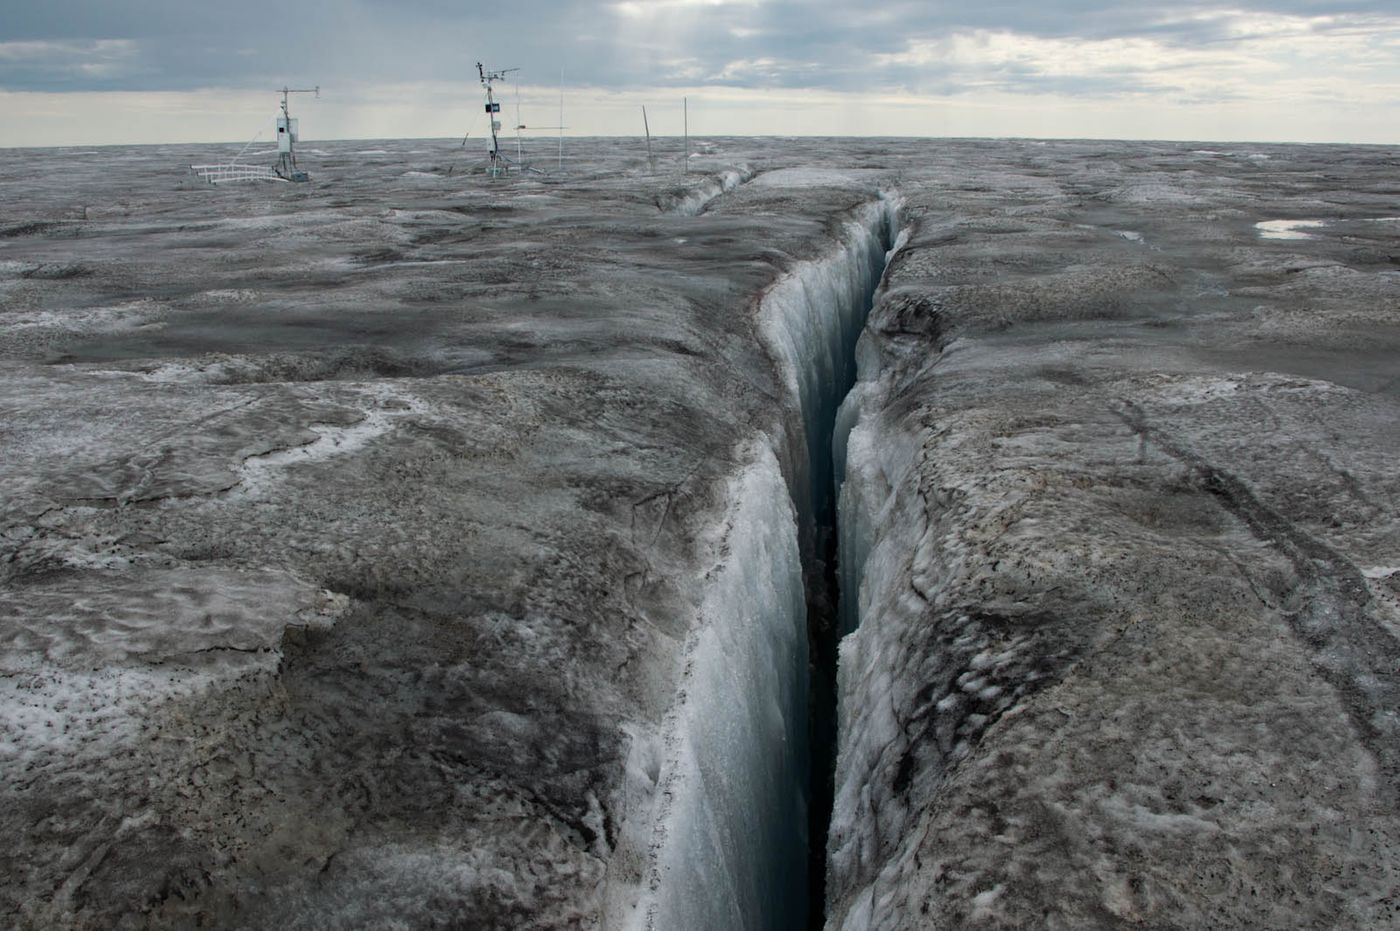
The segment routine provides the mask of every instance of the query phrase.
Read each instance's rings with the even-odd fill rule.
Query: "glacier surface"
[[[1400,586],[1395,460],[1400,452],[1400,296],[1390,148],[1259,146],[1224,155],[1169,143],[711,139],[681,175],[670,139],[650,172],[642,144],[602,143],[563,173],[493,182],[466,170],[454,142],[323,143],[309,184],[207,188],[181,169],[222,154],[197,145],[41,153],[64,169],[34,177],[30,152],[0,149],[0,470],[0,821],[14,840],[0,856],[0,915],[9,927],[220,927],[751,928],[1390,926],[1398,920]],[[839,678],[829,829],[823,691]]]

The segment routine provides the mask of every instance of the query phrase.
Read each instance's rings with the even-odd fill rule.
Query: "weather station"
[[[298,167],[295,155],[295,145],[299,140],[299,120],[289,115],[289,95],[297,93],[312,93],[319,99],[319,86],[309,89],[295,89],[285,86],[277,92],[282,95],[280,114],[276,120],[276,141],[277,161],[272,167],[240,163],[242,156],[257,140],[259,133],[230,162],[214,164],[192,165],[190,169],[210,184],[249,181],[308,182],[310,175]]]
[[[501,103],[497,98],[494,83],[505,80],[506,76],[521,70],[516,68],[488,70],[478,61],[478,71],[481,84],[485,90],[485,112],[488,119],[491,138],[486,172],[490,178],[498,178],[513,170],[538,174],[545,174],[539,169],[526,165],[524,160],[522,132],[527,128],[521,120],[520,113],[518,84],[516,90],[516,116],[514,130],[516,134],[517,154],[515,159],[511,159],[501,151],[500,136],[502,128],[501,115]],[[562,130],[562,94],[561,90],[561,125],[557,127],[535,127]],[[562,134],[560,144],[560,158],[562,166]]]
[[[277,140],[278,162],[274,170],[280,178],[293,182],[309,182],[309,175],[298,167],[295,156],[294,146],[299,140],[299,119],[290,117],[289,110],[289,95],[296,93],[312,93],[319,99],[319,85],[311,89],[293,89],[285,86],[279,91],[282,95],[281,114],[277,119]]]

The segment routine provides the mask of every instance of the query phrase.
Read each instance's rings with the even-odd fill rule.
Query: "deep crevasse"
[[[795,522],[776,457],[766,444],[757,443],[749,466],[730,482],[726,531],[715,547],[724,556],[712,570],[698,625],[686,643],[682,695],[666,722],[646,884],[633,928],[774,928],[793,908],[803,908],[805,798],[791,788],[803,778],[806,755],[807,648],[805,604]]]
[[[822,570],[814,561],[816,526],[831,519],[832,437],[837,408],[855,373],[853,351],[881,275],[897,212],[897,200],[884,195],[848,216],[836,253],[800,264],[766,291],[760,303],[760,332],[782,369],[788,414],[783,432],[752,444],[745,468],[730,482],[725,529],[711,545],[721,558],[709,574],[700,617],[684,645],[685,671],[679,698],[665,722],[660,742],[635,739],[632,785],[653,784],[649,835],[634,848],[647,851],[642,888],[625,924],[635,929],[805,927],[807,922],[808,802],[810,794],[808,597]]]
[[[898,220],[899,198],[888,194],[863,205],[846,220],[840,254],[827,259],[805,263],[773,285],[763,297],[761,326],[765,341],[778,358],[790,397],[795,399],[798,417],[786,440],[792,445],[789,480],[795,503],[803,520],[821,520],[833,475],[832,436],[838,410],[856,375],[855,348],[887,259],[886,249]]]
[[[839,589],[840,593],[837,638],[844,638],[859,627],[861,580],[869,557],[874,528],[881,512],[891,505],[893,485],[888,476],[912,466],[915,450],[891,447],[887,442],[883,450],[876,444],[874,423],[881,401],[877,355],[866,339],[859,337],[855,351],[856,379],[837,410],[831,442],[837,512]],[[884,258],[885,266],[907,242],[908,231],[901,231]]]
[[[866,778],[879,758],[904,738],[893,701],[894,689],[882,653],[901,642],[888,632],[924,607],[908,584],[909,566],[932,562],[925,551],[927,524],[917,482],[910,475],[917,467],[920,451],[917,438],[891,428],[879,416],[881,393],[876,384],[863,382],[852,394],[846,475],[840,494],[840,568],[842,595],[837,687],[838,751],[835,768],[835,793],[828,837],[827,931],[864,931],[875,903],[876,883],[861,884],[851,902],[850,878],[863,875],[868,864],[879,862],[881,838],[900,837],[908,831],[910,812],[894,804],[876,804]]]

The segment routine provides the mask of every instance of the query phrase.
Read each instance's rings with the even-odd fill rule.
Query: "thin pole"
[[[642,110],[644,121],[644,126],[646,134],[648,157],[648,162],[649,170],[654,170],[654,162],[652,154],[652,148],[651,139],[649,131],[649,123],[647,119],[646,108],[642,105]]]
[[[256,135],[243,147],[233,161],[236,164],[243,155],[257,140],[261,136],[261,131],[260,129]]]
[[[516,123],[517,145],[517,163],[523,173],[524,166],[523,157],[523,145],[521,135],[522,128],[520,112],[520,101],[518,83],[518,79],[515,84]]]
[[[492,133],[492,144],[490,156],[490,164],[492,177],[498,176],[500,172],[500,159],[498,134],[499,130],[499,122],[495,116],[497,109],[492,85],[487,82],[487,100]]]
[[[293,138],[291,132],[291,127],[288,104],[289,89],[285,85],[281,93],[283,98],[281,107],[288,145],[288,152],[280,156],[283,167],[290,172],[296,168]],[[290,161],[290,168],[288,168],[288,161]]]
[[[564,113],[564,72],[561,67],[559,106],[559,145],[558,168],[562,173]]]
[[[683,98],[683,120],[685,140],[684,157],[684,173],[688,174],[689,160],[688,123],[688,98]]]

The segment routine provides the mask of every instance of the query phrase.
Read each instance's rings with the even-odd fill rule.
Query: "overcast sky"
[[[696,134],[949,135],[1375,142],[1400,143],[1400,0],[1186,0],[986,0],[856,3],[773,0],[523,0],[471,4],[456,0],[223,0],[0,0],[0,145],[89,144],[149,141],[230,141],[249,138],[271,120],[281,84],[323,87],[323,99],[296,102],[306,138],[462,135],[479,120],[478,59],[495,68],[519,67],[521,119],[529,125],[557,125],[561,72],[570,134],[639,134],[641,104],[647,104],[655,133],[680,133],[680,99],[688,95]]]

